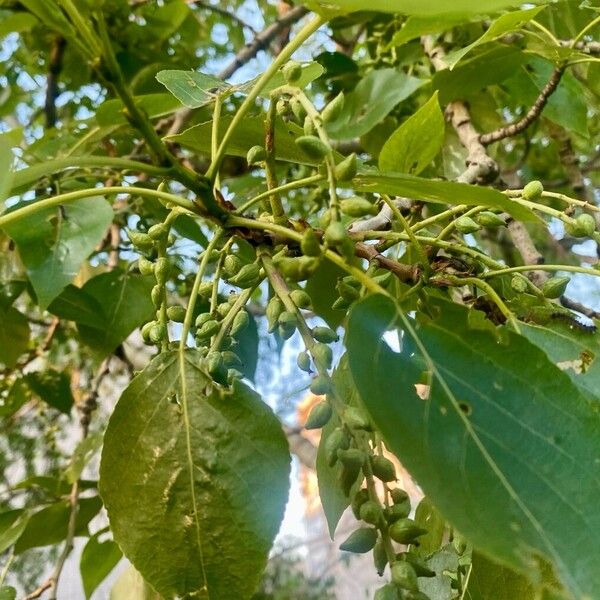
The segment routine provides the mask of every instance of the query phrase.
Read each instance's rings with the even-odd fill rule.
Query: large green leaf
[[[525,600],[549,600],[562,597],[546,588],[541,590],[539,586],[534,586],[522,575],[490,560],[484,555],[478,552],[473,552],[471,565],[472,571],[469,578],[467,592],[465,598],[469,600]]]
[[[484,3],[477,0],[454,0],[450,2],[446,0],[319,0],[309,0],[304,2],[313,9],[325,11],[328,15],[361,11],[373,11],[411,15],[474,15],[489,14],[507,8],[522,5],[519,0],[488,0]]]
[[[424,79],[420,79],[407,75],[403,72],[392,68],[369,71],[360,81],[354,90],[346,96],[342,111],[336,120],[327,124],[328,135],[336,139],[353,139],[366,133],[387,116],[397,104],[407,98],[428,81]]]
[[[66,538],[71,511],[71,507],[69,501],[61,501],[43,508],[28,518],[26,525],[15,546],[15,554],[19,554],[31,548],[57,544]],[[87,526],[89,522],[101,509],[102,504],[98,495],[90,498],[81,498],[78,503],[75,532],[76,535],[87,535]]]
[[[16,243],[41,307],[46,308],[50,303],[75,277],[82,263],[102,240],[113,217],[112,208],[102,196],[83,199],[63,207],[42,210],[5,227],[8,234]]]
[[[399,128],[387,139],[379,154],[379,168],[383,171],[391,171],[416,175],[423,171],[435,157],[441,149],[444,141],[445,125],[444,117],[440,108],[436,92],[418,111],[401,124]]]
[[[277,119],[275,123],[275,155],[278,160],[302,164],[317,165],[320,161],[305,154],[294,142],[295,138],[304,135],[302,129],[294,123]],[[264,117],[247,117],[237,127],[231,140],[227,146],[227,155],[246,157],[249,149],[255,145],[264,145],[265,135]],[[197,152],[209,154],[212,128],[212,120],[190,128],[180,134],[165,137],[165,139],[179,144]],[[219,137],[223,136],[232,119],[230,116],[219,120]]]
[[[29,516],[28,510],[20,509],[15,509],[0,513],[0,552],[3,553],[18,540],[26,527]]]
[[[427,179],[399,173],[388,173],[368,172],[357,176],[350,182],[353,189],[360,192],[379,193],[401,196],[432,202],[446,204],[454,204],[477,205],[499,208],[511,214],[517,219],[529,221],[537,220],[536,216],[528,209],[512,201],[505,195],[495,189],[461,183]]]
[[[243,384],[236,383],[230,391],[214,387],[198,366],[199,356],[194,352],[161,354],[130,384],[119,401],[106,430],[100,473],[100,491],[106,506],[114,536],[126,556],[157,591],[167,598],[194,593],[209,600],[246,599],[252,595],[266,562],[269,550],[282,519],[288,493],[290,460],[286,439],[276,418],[258,396]]]
[[[90,598],[94,591],[98,586],[110,573],[121,559],[122,553],[117,544],[111,540],[100,542],[97,536],[92,536],[85,546],[82,552],[80,562],[80,571],[86,599]]]
[[[497,18],[479,38],[465,47],[448,54],[444,59],[450,69],[454,68],[458,62],[472,50],[478,46],[492,41],[500,37],[509,32],[521,29],[523,26],[536,17],[539,12],[545,8],[542,6],[529,9],[515,11],[504,14]]]
[[[181,102],[171,94],[162,93],[160,94],[150,94],[139,96],[135,98],[136,105],[151,118],[161,117],[172,113],[182,106]],[[124,105],[120,99],[111,99],[106,101],[98,107],[95,117],[100,126],[113,126],[128,123],[125,110]]]
[[[30,332],[28,320],[23,314],[13,307],[9,306],[5,308],[0,308],[0,363],[11,369],[15,366],[20,356],[27,350],[29,342]]]
[[[28,373],[22,378],[31,391],[50,406],[57,409],[64,414],[69,415],[74,402],[74,400],[71,390],[69,374],[64,371],[60,371],[50,368],[44,370]]]
[[[363,401],[386,441],[447,519],[482,552],[534,578],[540,574],[540,559],[552,564],[564,587],[577,599],[595,598],[600,584],[600,540],[597,535],[600,519],[596,504],[600,491],[600,419],[595,402],[588,401],[571,381],[537,347],[515,332],[503,330],[501,340],[490,330],[468,328],[470,310],[441,300],[436,308],[441,314],[435,321],[412,325],[404,316],[400,351],[393,350],[386,342],[385,332],[400,322],[396,305],[385,296],[370,296],[351,311],[347,339],[351,372]],[[420,399],[415,390],[415,383],[430,382],[428,399]]]
[[[411,16],[407,19],[402,27],[393,36],[387,47],[395,47],[400,46],[413,39],[418,38],[424,35],[444,31],[459,24],[466,19],[462,16],[440,15],[436,14],[425,16]]]
[[[150,292],[154,284],[154,278],[130,273],[126,273],[119,270],[113,270],[90,279],[82,288],[83,295],[93,298],[103,309],[98,313],[95,326],[91,326],[86,322],[78,322],[78,328],[82,341],[102,355],[106,355],[110,353],[129,336],[132,331],[152,318],[154,310],[150,297]]]
[[[574,321],[555,319],[545,326],[530,324],[522,324],[522,334],[543,350],[552,362],[559,366],[583,392],[588,394],[592,397],[597,397],[600,392],[600,336],[591,332],[580,330]]]

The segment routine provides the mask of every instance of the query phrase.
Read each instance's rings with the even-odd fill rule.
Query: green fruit
[[[369,500],[360,507],[359,515],[360,513],[360,519],[364,521],[369,524],[376,526],[380,523],[383,515],[381,507],[378,502]]]
[[[161,224],[156,224],[152,226],[148,229],[148,234],[153,240],[157,241],[166,240],[169,232],[168,227],[163,223],[159,223]]]
[[[310,135],[312,136],[301,136],[296,138],[295,142],[302,151],[309,157],[316,160],[320,160],[327,156],[332,149],[319,138],[320,137]]]
[[[398,520],[391,525],[389,529],[390,537],[395,541],[402,544],[411,544],[415,542],[417,538],[427,533],[427,530],[420,527],[412,520],[408,518],[404,518]]]
[[[196,339],[200,341],[207,340],[217,333],[219,331],[220,327],[219,323],[215,320],[209,320],[201,326],[198,330],[196,334]]]
[[[575,227],[579,230],[585,234],[585,236],[591,237],[595,233],[596,229],[596,222],[593,216],[589,214],[585,213],[578,216],[575,220]]]
[[[312,257],[316,257],[320,256],[321,252],[321,248],[319,239],[316,233],[312,228],[307,228],[304,233],[301,242],[301,249],[302,253],[306,256]]]
[[[266,158],[266,151],[264,147],[260,145],[255,145],[250,148],[247,153],[246,159],[249,166],[251,166],[264,161]]]
[[[377,478],[384,482],[396,481],[397,478],[394,465],[391,461],[383,456],[376,455],[372,457],[372,461],[371,461],[373,473]]]
[[[282,98],[277,101],[276,106],[276,111],[278,115],[282,116],[286,116],[289,108],[289,104],[287,100]]]
[[[150,331],[157,323],[156,321],[151,321],[149,322],[144,324],[141,329],[141,333],[143,340],[147,343],[151,342],[150,341],[149,335]]]
[[[377,572],[380,577],[384,575],[385,568],[388,562],[387,558],[387,554],[385,549],[385,545],[382,538],[379,538],[376,543],[373,549],[373,559],[375,567]]]
[[[306,112],[300,100],[296,97],[292,97],[290,100],[290,107],[294,115],[299,122],[303,122],[303,121],[306,116]]]
[[[209,313],[202,313],[197,316],[197,317],[195,321],[195,327],[199,329],[200,328],[207,322],[211,320],[212,320],[212,315]]]
[[[342,200],[340,204],[341,212],[351,217],[361,217],[369,215],[377,214],[378,210],[376,206],[366,199],[358,196],[356,196]]]
[[[358,167],[356,154],[352,153],[335,166],[334,173],[336,181],[342,182],[349,181],[355,177],[357,173],[357,167]]]
[[[374,596],[374,600],[400,600],[397,588],[392,584],[387,584],[377,590]]]
[[[312,118],[308,116],[306,116],[304,120],[303,129],[304,134],[308,136],[313,136],[316,132],[316,131]]]
[[[297,360],[297,364],[300,369],[308,373],[312,373],[311,366],[311,361],[308,352],[303,351],[298,354]]]
[[[244,289],[255,287],[259,283],[261,267],[258,263],[253,263],[251,264],[245,265],[234,275],[228,279],[229,283],[241,288]]]
[[[328,227],[332,220],[332,213],[331,209],[328,209],[324,211],[323,212],[319,218],[319,223],[320,227],[324,230]]]
[[[542,288],[542,292],[545,297],[551,299],[555,299],[561,297],[565,292],[569,282],[570,282],[570,277],[563,276],[561,277],[554,277],[548,280],[543,284]]]
[[[479,230],[481,226],[468,216],[463,216],[456,219],[455,224],[456,229],[461,233],[465,234],[472,233]]]
[[[250,319],[248,313],[244,310],[240,310],[234,317],[230,332],[230,336],[235,336],[242,331],[249,325]]]
[[[524,293],[528,290],[529,286],[526,279],[521,275],[517,274],[512,277],[511,282],[511,288],[515,291],[519,293]]]
[[[223,302],[217,306],[216,311],[220,317],[225,318],[230,311],[232,307],[231,306],[228,302]]]
[[[346,240],[348,236],[346,229],[342,223],[338,221],[334,221],[326,228],[323,238],[326,243],[332,246],[336,246],[340,244]]]
[[[418,592],[418,584],[417,575],[413,567],[408,562],[402,561],[396,561],[391,566],[391,574],[392,582],[397,586],[403,589],[415,592]]]
[[[198,290],[198,295],[201,297],[210,297],[212,293],[213,286],[213,282],[211,281],[208,281],[201,283]]]
[[[237,273],[240,271],[243,265],[242,261],[237,256],[232,254],[228,254],[224,259],[222,268],[225,275],[229,277],[233,277]]]
[[[327,344],[339,341],[339,337],[335,331],[328,327],[322,326],[318,326],[311,329],[312,337],[319,342]]]
[[[354,515],[356,519],[360,519],[360,510],[363,504],[369,501],[369,493],[367,489],[363,488],[355,493],[351,501],[351,508]]]
[[[312,352],[313,357],[316,366],[326,370],[331,368],[333,360],[333,353],[331,349],[327,344],[317,343],[313,345],[311,352]]]
[[[151,261],[141,256],[138,260],[138,267],[141,274],[146,276],[154,274],[154,263]]]
[[[278,322],[279,326],[278,330],[280,335],[284,339],[289,339],[294,333],[296,329],[297,323],[297,318],[295,314],[291,312],[287,311],[283,311],[279,316]]]
[[[166,339],[167,335],[167,330],[166,325],[160,323],[155,323],[150,329],[148,333],[148,338],[151,343],[156,344],[161,342]]]
[[[154,243],[152,239],[148,234],[134,231],[132,230],[127,230],[127,234],[129,239],[134,247],[139,250],[148,250],[152,248]]]
[[[336,289],[340,295],[341,298],[350,303],[356,300],[360,297],[360,291],[340,279],[336,285]]]
[[[333,303],[332,308],[335,310],[346,310],[349,308],[350,304],[346,299],[340,297]]]
[[[349,442],[348,435],[342,429],[338,427],[331,432],[324,440],[324,452],[327,463],[332,468],[338,460],[337,452],[341,449],[347,449]]]
[[[505,220],[497,214],[490,211],[483,211],[477,215],[477,222],[481,225],[488,228],[494,228],[506,226]]]
[[[222,356],[220,352],[216,351],[213,351],[208,353],[206,357],[206,366],[207,370],[210,375],[214,375],[218,374],[224,368],[224,364]]]
[[[356,448],[351,448],[347,449],[340,449],[338,452],[338,458],[344,465],[357,471],[361,469],[365,461],[366,457],[365,453],[361,450]]]
[[[533,200],[539,198],[542,194],[544,190],[542,183],[537,180],[535,180],[528,183],[523,189],[522,194],[522,198],[528,200]]]
[[[307,309],[311,307],[312,302],[310,297],[307,292],[301,289],[295,289],[290,292],[290,297],[294,303],[297,307],[303,309]]]
[[[286,279],[296,282],[306,280],[315,270],[318,265],[318,261],[314,258],[307,256],[301,256],[296,258],[286,257],[282,257],[275,261],[276,266],[281,273]]]
[[[221,353],[225,366],[230,367],[240,366],[243,364],[241,360],[238,355],[233,352],[229,350],[226,350]]]
[[[323,123],[327,123],[335,121],[340,115],[344,105],[345,97],[343,92],[340,92],[337,96],[326,105],[321,112],[321,116]]]
[[[183,306],[172,306],[167,308],[167,317],[172,321],[181,323],[185,320],[186,310]]]
[[[229,385],[233,385],[234,380],[238,379],[242,379],[244,376],[244,374],[236,369],[230,368],[231,369],[227,369],[227,371],[226,380]]]
[[[332,409],[330,405],[326,400],[315,405],[311,411],[305,425],[305,429],[309,430],[322,428],[328,423],[332,415]]]
[[[284,308],[283,304],[279,297],[273,296],[267,304],[265,312],[267,318],[268,324],[268,330],[270,334],[277,328],[278,322],[279,317]]]
[[[365,553],[372,550],[377,540],[378,534],[376,529],[372,528],[360,528],[353,532],[340,546],[340,550],[348,552],[359,553]]]
[[[323,395],[329,392],[330,388],[330,382],[329,378],[323,375],[317,375],[312,381],[310,385],[310,390],[313,394],[318,395]]]
[[[156,279],[159,284],[164,285],[169,275],[171,270],[171,266],[169,260],[165,257],[161,257],[157,259],[154,269],[154,272]]]
[[[409,500],[409,497],[406,491],[400,488],[395,488],[390,491],[390,495],[392,499],[395,504],[399,504],[403,503],[407,500]]]
[[[163,298],[163,287],[158,284],[152,287],[151,294],[151,300],[155,308],[159,308],[161,306]]]
[[[292,84],[296,82],[301,78],[302,74],[302,67],[297,61],[290,60],[283,66],[281,70],[283,75],[285,79],[288,84]]]
[[[397,503],[391,506],[385,508],[384,514],[386,521],[391,524],[397,521],[408,517],[411,509],[410,501],[408,498],[403,502]]]
[[[354,407],[349,407],[344,411],[343,418],[344,422],[350,429],[365,430],[370,430],[371,426],[366,416],[363,411],[358,408]]]

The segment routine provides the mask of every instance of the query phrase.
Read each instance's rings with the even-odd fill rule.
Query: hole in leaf
[[[470,416],[472,413],[472,408],[470,404],[464,401],[460,401],[459,403],[459,407],[460,409],[465,415]]]

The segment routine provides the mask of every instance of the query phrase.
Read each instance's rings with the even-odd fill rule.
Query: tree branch
[[[551,95],[555,91],[559,84],[566,67],[565,65],[560,65],[554,69],[548,81],[540,93],[532,106],[527,112],[524,117],[514,123],[489,133],[480,135],[479,139],[482,145],[487,145],[518,134],[523,131],[538,118],[546,105]]]
[[[50,52],[49,58],[45,100],[44,109],[46,124],[46,128],[55,128],[57,117],[55,100],[58,96],[58,78],[62,70],[64,51],[66,46],[66,42],[65,38],[59,35],[54,40]]]

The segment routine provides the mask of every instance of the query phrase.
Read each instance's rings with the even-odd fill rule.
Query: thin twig
[[[66,42],[65,38],[59,35],[55,39],[52,44],[49,57],[44,110],[47,130],[56,126],[57,115],[56,106],[56,100],[58,96],[58,79],[63,66],[63,59]]]
[[[560,82],[565,69],[565,65],[559,65],[553,71],[548,81],[540,93],[531,107],[521,119],[509,125],[502,127],[495,131],[480,135],[479,140],[484,146],[518,134],[525,130],[528,127],[540,116],[550,97],[557,88]]]
[[[600,318],[600,312],[594,310],[580,303],[565,296],[561,296],[560,301],[561,305],[566,308],[580,313],[585,316],[591,319],[596,319]]]
[[[258,35],[256,29],[242,19],[233,12],[231,12],[221,6],[200,0],[186,0],[187,5],[193,5],[206,10],[225,17],[232,21],[235,24],[242,28],[248,29],[253,35]]]

